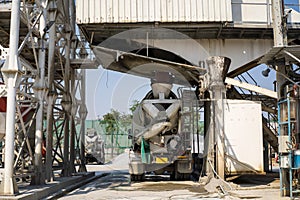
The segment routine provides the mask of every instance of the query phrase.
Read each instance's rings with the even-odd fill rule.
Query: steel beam
[[[227,77],[225,81],[225,83],[230,84],[228,85],[233,85],[251,91],[267,96],[272,98],[277,99],[278,97],[276,92],[270,90],[257,86],[237,80],[230,78]]]

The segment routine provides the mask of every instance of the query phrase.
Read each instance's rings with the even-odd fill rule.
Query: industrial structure
[[[53,181],[53,169],[62,169],[63,176],[70,176],[75,170],[74,163],[79,163],[81,171],[85,171],[84,154],[84,140],[85,129],[84,124],[87,113],[85,102],[85,71],[83,61],[87,62],[85,48],[85,41],[75,32],[75,1],[0,1],[1,37],[1,69],[2,75],[1,86],[1,104],[8,108],[2,111],[1,125],[4,137],[3,150],[4,154],[3,158],[4,168],[1,184],[1,194],[8,195],[16,194],[18,190],[16,179],[22,180],[27,179],[33,184],[38,185]],[[80,155],[78,162],[75,155]],[[45,153],[41,150],[46,147]]]
[[[30,180],[31,184],[38,185],[53,181],[53,170],[60,169],[63,176],[69,176],[76,171],[74,165],[79,164],[79,171],[85,171],[85,120],[87,113],[85,102],[85,69],[96,68],[101,64],[106,69],[152,78],[154,71],[167,71],[172,68],[176,84],[192,86],[197,99],[202,100],[205,114],[205,122],[204,167],[206,175],[213,176],[215,171],[221,179],[228,176],[228,162],[247,165],[246,161],[240,161],[241,157],[233,157],[225,147],[227,132],[225,118],[233,119],[229,111],[224,109],[224,101],[231,99],[248,100],[262,102],[254,109],[261,108],[258,128],[262,128],[265,147],[270,146],[281,155],[280,171],[282,195],[293,195],[298,192],[293,180],[297,178],[292,171],[299,168],[298,164],[291,165],[298,155],[298,116],[291,105],[298,105],[298,78],[300,13],[294,8],[298,5],[284,5],[283,0],[189,0],[153,0],[127,0],[123,1],[111,0],[86,1],[60,0],[12,1],[0,0],[0,51],[1,55],[0,116],[0,132],[4,153],[4,169],[0,189],[1,195],[15,195],[18,191],[17,178]],[[246,82],[252,78],[247,71],[261,64],[265,64],[269,67],[265,74],[272,69],[277,71],[275,92]],[[277,130],[273,125],[277,118],[277,108],[279,113],[280,138],[278,147]],[[168,133],[165,137],[166,144],[169,140],[176,149],[176,136]],[[171,101],[163,98],[168,94],[159,91],[155,98],[159,100]],[[252,167],[251,171],[260,172],[264,170]],[[170,131],[178,125],[178,121],[170,126]],[[136,141],[138,145],[143,144],[143,138]],[[259,149],[263,149],[262,143],[258,142]],[[235,108],[233,102],[228,108]],[[174,114],[170,113],[167,117],[172,118]],[[149,125],[139,123],[140,127]],[[156,119],[162,116],[152,115]],[[93,47],[93,54],[88,48]],[[180,105],[183,112],[184,105]],[[176,103],[173,99],[170,104]]]

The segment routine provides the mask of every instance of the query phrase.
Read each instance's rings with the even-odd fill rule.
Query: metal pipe
[[[0,193],[4,195],[13,195],[18,192],[18,188],[15,181],[13,177],[14,167],[13,169],[14,157],[14,149],[15,127],[15,118],[16,96],[16,88],[17,86],[19,69],[17,57],[18,51],[19,33],[20,17],[20,0],[13,0],[12,3],[10,32],[9,51],[9,63],[7,68],[2,68],[3,75],[6,79],[7,93],[7,104],[6,127],[5,150],[5,165],[3,179],[1,183],[0,189]]]

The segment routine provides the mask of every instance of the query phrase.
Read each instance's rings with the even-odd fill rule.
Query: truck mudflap
[[[135,175],[141,175],[145,173],[145,165],[141,162],[133,161],[135,162],[130,162],[129,165],[129,173]]]

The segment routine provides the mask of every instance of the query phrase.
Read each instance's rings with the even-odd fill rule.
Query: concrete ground
[[[272,200],[277,199],[290,199],[288,198],[280,198],[279,192],[279,188],[271,186],[252,186],[232,188],[231,190],[227,190],[225,194],[217,191],[208,193],[205,188],[198,183],[190,181],[185,181],[175,182],[162,179],[153,181],[148,181],[137,183],[130,183],[128,174],[124,172],[115,172],[113,174],[99,179],[93,182],[73,191],[60,199],[68,200],[83,199],[130,199],[135,200],[150,199],[154,200],[161,199],[159,200],[176,199],[268,199]]]
[[[145,182],[130,182],[128,171],[128,154],[122,154],[111,163],[106,165],[88,165],[87,167],[89,171],[94,171],[98,175],[105,172],[111,172],[110,174],[81,187],[60,198],[64,200],[103,199],[130,199],[134,200],[145,199],[155,200],[176,199],[264,199],[268,200],[281,199],[290,199],[287,197],[280,197],[279,182],[278,173],[272,173],[265,175],[245,175],[226,183],[222,181],[213,179],[207,186],[203,186],[199,182],[185,181],[170,181],[168,176],[162,176],[148,175]]]
[[[125,153],[120,155],[111,162],[104,165],[87,165],[87,171],[96,173],[92,178],[91,173],[83,174],[76,176],[65,178],[58,178],[55,182],[42,186],[37,187],[26,185],[20,187],[20,194],[15,196],[0,196],[0,199],[24,199],[28,200],[37,199],[52,199],[75,200],[100,200],[104,199],[125,200],[142,200],[146,199],[155,200],[161,200],[170,199],[174,200],[181,199],[264,199],[268,200],[281,199],[290,199],[287,197],[280,197],[279,182],[278,173],[270,173],[266,175],[245,175],[228,182],[221,181],[214,178],[208,185],[204,186],[200,182],[186,181],[170,181],[167,175],[163,176],[149,175],[146,176],[146,181],[142,182],[130,182],[130,176],[128,172],[128,154]]]
[[[30,185],[30,182],[26,182],[18,183],[18,193],[15,195],[9,195],[1,196],[0,194],[0,199],[3,200],[24,200],[47,199],[51,199],[54,197],[60,196],[77,188],[95,179],[94,173],[82,173],[69,177],[62,177],[56,176],[54,181],[49,183],[46,183],[42,185]]]

